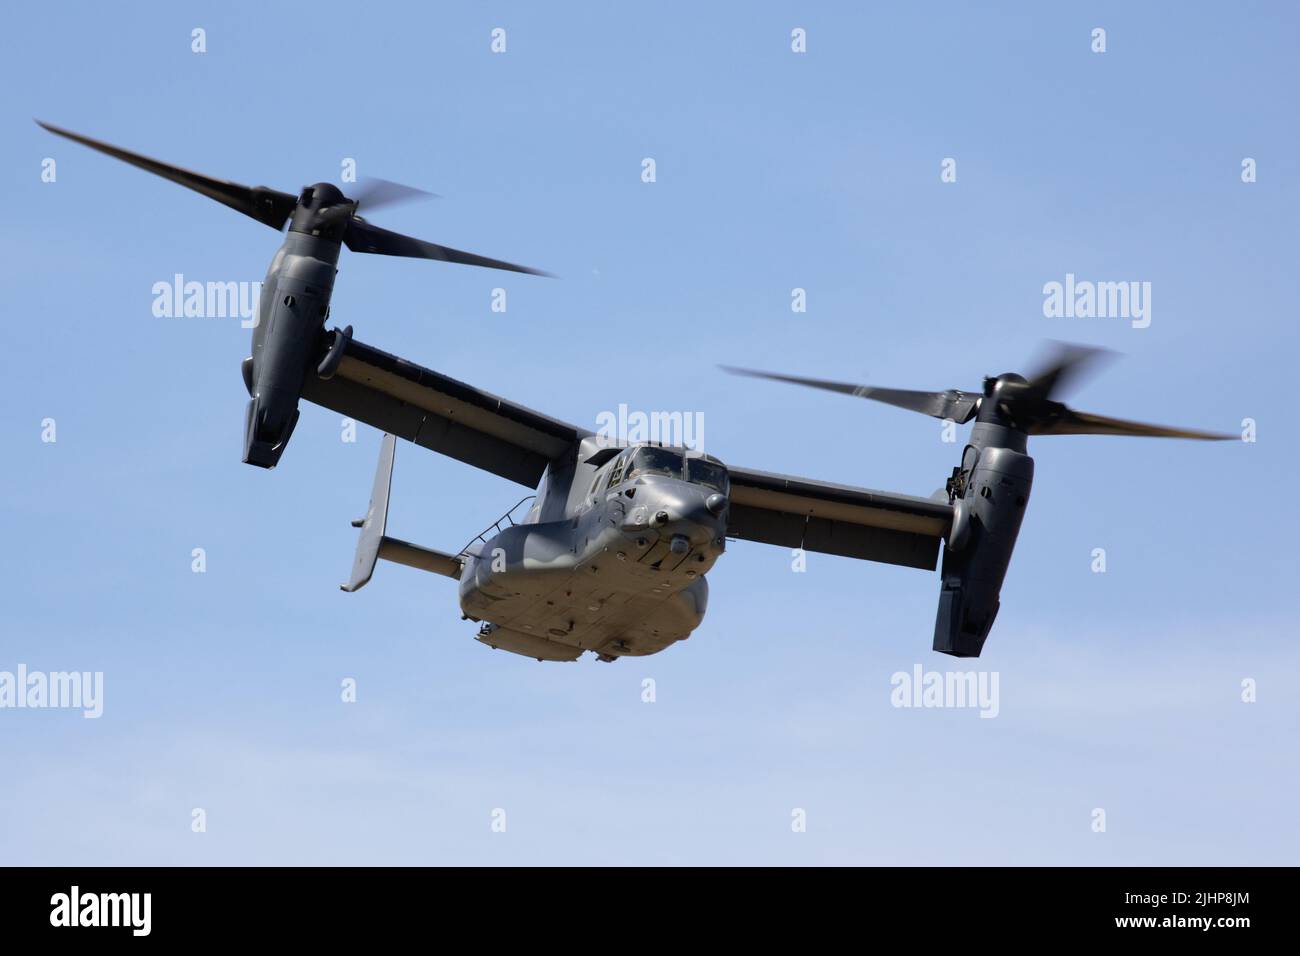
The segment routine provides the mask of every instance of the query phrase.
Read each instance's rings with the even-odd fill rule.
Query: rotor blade
[[[785,382],[878,401],[941,419],[950,419],[960,424],[968,421],[975,414],[980,396],[955,390],[932,392],[892,389],[800,377],[727,366],[719,366],[730,373]]]
[[[1114,353],[1106,349],[1056,342],[1045,365],[1035,374],[1029,377],[1029,387],[1045,398],[1049,398],[1054,394],[1075,386],[1088,370],[1095,369],[1102,358],[1113,357]]]
[[[1065,409],[1065,413],[1051,422],[1031,425],[1025,430],[1031,435],[1065,435],[1088,434],[1151,437],[1166,437],[1205,440],[1233,440],[1236,435],[1167,427],[1113,418]]]
[[[414,200],[438,198],[437,194],[402,184],[375,177],[363,177],[360,187],[351,197],[359,209],[371,210]]]
[[[38,120],[38,125],[50,132],[101,152],[179,184],[217,201],[278,230],[282,228],[291,215],[297,202],[296,196],[263,187],[251,187],[210,177],[137,154]]]
[[[417,239],[380,228],[360,218],[352,218],[344,235],[344,243],[354,252],[429,259],[484,267],[542,276],[550,275],[535,269],[485,257]]]

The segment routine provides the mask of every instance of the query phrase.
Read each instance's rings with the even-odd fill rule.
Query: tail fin
[[[392,472],[395,455],[395,436],[386,433],[383,438],[369,506],[366,516],[351,523],[361,529],[350,581],[340,586],[343,591],[354,592],[371,580],[378,558],[458,579],[463,565],[459,558],[385,535]]]

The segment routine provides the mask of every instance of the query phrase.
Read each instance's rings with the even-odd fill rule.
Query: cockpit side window
[[[635,451],[630,461],[625,478],[627,480],[645,475],[659,475],[681,479],[683,472],[683,457],[679,451],[657,447],[641,447]]]
[[[728,493],[728,478],[726,468],[722,464],[699,457],[692,457],[687,459],[687,473],[689,481],[706,486],[724,494]]]
[[[605,488],[611,488],[619,483],[622,479],[622,473],[628,456],[625,452],[614,462],[610,474],[610,479]]]

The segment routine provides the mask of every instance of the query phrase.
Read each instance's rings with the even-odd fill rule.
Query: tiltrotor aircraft
[[[270,469],[280,460],[298,418],[302,398],[385,431],[368,514],[354,523],[362,531],[347,592],[367,584],[379,558],[455,578],[465,618],[480,623],[479,642],[541,660],[570,661],[591,650],[601,661],[652,654],[689,635],[704,619],[708,572],[732,538],[931,570],[944,552],[933,650],[960,657],[978,657],[998,611],[999,595],[1033,482],[1033,461],[1026,453],[1027,435],[1106,434],[1221,439],[1229,436],[1158,427],[1076,412],[1051,398],[1097,351],[1069,347],[1033,377],[1005,374],[985,379],[981,393],[906,391],[745,372],[870,398],[959,423],[976,422],[945,491],[927,499],[733,467],[682,448],[647,445],[612,447],[601,437],[363,344],[346,329],[325,329],[340,249],[430,259],[531,273],[536,271],[414,239],[373,226],[356,213],[419,192],[380,180],[350,200],[328,182],[306,187],[297,195],[209,178],[43,123],[51,131],[183,185],[287,233],[269,268],[243,376],[248,394],[243,461]],[[396,436],[537,490],[522,521],[512,519],[527,497],[459,552],[447,554],[388,536],[386,520]]]

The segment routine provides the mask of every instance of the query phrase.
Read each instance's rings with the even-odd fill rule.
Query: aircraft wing
[[[592,433],[544,415],[359,342],[349,339],[332,377],[325,379],[309,373],[301,396],[307,400],[437,452],[535,489],[549,462]]]
[[[308,374],[301,397],[419,445],[535,489],[549,462],[567,453],[592,432],[557,420],[350,338],[331,378]],[[730,467],[731,503],[727,535],[740,539],[925,569],[935,569],[939,544],[952,523],[952,508],[946,502]]]
[[[730,467],[731,501],[727,533],[730,537],[929,570],[936,568],[939,545],[951,526],[954,509],[947,502]]]

